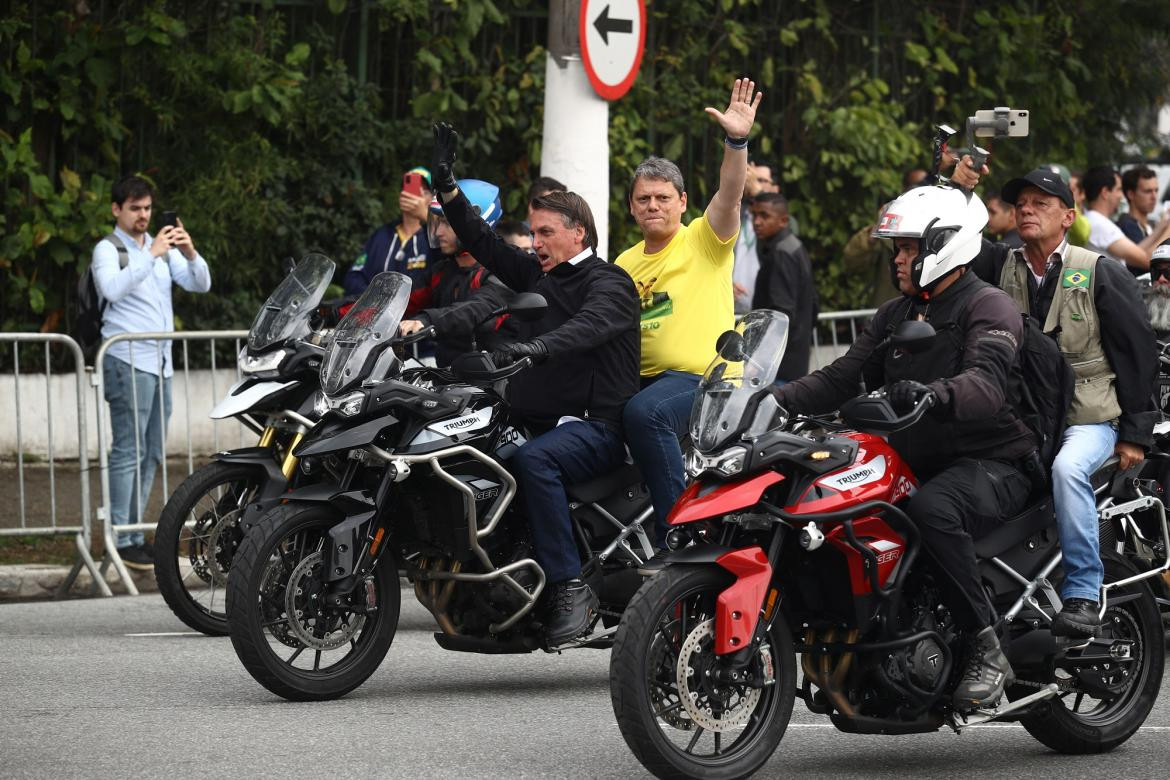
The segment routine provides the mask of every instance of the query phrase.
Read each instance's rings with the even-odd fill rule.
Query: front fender
[[[736,576],[736,581],[717,597],[715,623],[715,655],[725,655],[742,650],[751,643],[772,576],[772,568],[767,556],[761,547],[755,546],[726,553],[718,558],[716,563]]]
[[[261,490],[261,494],[265,496],[283,493],[288,483],[280,467],[273,456],[273,450],[268,447],[249,447],[216,453],[212,458],[218,462],[256,466],[262,469],[266,476],[266,481]]]
[[[696,544],[671,553],[666,558],[667,566],[693,564],[715,564],[732,574],[736,579],[717,596],[715,619],[715,651],[717,655],[728,655],[745,649],[752,640],[771,582],[773,570],[763,549],[758,546],[736,549],[714,544]]]

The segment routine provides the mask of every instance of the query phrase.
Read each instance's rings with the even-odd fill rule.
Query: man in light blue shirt
[[[148,233],[154,194],[149,182],[133,175],[118,182],[112,192],[112,212],[117,224],[112,235],[102,239],[93,250],[92,270],[95,287],[105,306],[102,317],[102,340],[120,333],[173,332],[172,283],[190,292],[207,292],[212,284],[206,261],[198,254],[182,223],[164,227],[153,237]],[[102,363],[104,394],[110,408],[112,439],[108,471],[112,523],[118,525],[140,522],[156,471],[163,458],[166,427],[171,411],[171,379],[173,372],[170,340],[122,341],[109,348]],[[146,570],[153,567],[153,554],[141,532],[118,534],[118,551],[126,566]]]

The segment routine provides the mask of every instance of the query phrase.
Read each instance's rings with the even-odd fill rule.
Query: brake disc
[[[209,538],[214,529],[207,531],[215,522],[214,512],[208,511],[194,521],[191,536],[187,541],[188,549],[187,557],[193,571],[203,582],[210,584],[214,576],[208,567],[207,552],[211,547]]]
[[[259,590],[262,621],[271,635],[287,647],[298,648],[302,646],[291,630],[292,617],[283,612],[284,597],[282,591],[286,588],[287,579],[283,576],[285,571],[282,559],[278,557],[268,561],[262,576]]]
[[[685,711],[697,725],[709,731],[722,732],[746,726],[760,699],[762,689],[741,684],[723,684],[713,685],[706,679],[715,660],[714,646],[714,619],[708,619],[696,626],[683,641],[676,668],[679,695]],[[774,670],[770,650],[766,645],[759,648],[759,661],[766,680],[774,679]]]
[[[229,569],[238,543],[233,535],[237,530],[240,513],[239,509],[234,509],[220,518],[211,529],[207,537],[205,552],[203,559],[204,566],[207,576],[215,580],[216,585],[226,588]]]
[[[291,632],[302,645],[317,650],[331,650],[346,644],[360,631],[365,621],[365,615],[353,614],[349,623],[332,614],[325,612],[319,600],[323,595],[323,584],[320,573],[325,558],[320,550],[305,556],[290,574],[284,596],[284,604]]]
[[[685,716],[679,693],[674,688],[674,665],[669,642],[660,633],[656,632],[654,642],[650,650],[652,674],[650,681],[650,697],[653,708],[658,717],[674,728],[688,731],[694,729],[694,723]]]

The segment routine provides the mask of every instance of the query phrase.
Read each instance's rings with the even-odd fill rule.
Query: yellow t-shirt
[[[679,230],[666,247],[654,254],[646,254],[644,240],[624,252],[615,261],[633,278],[641,299],[641,376],[653,376],[672,369],[701,375],[715,356],[715,343],[720,334],[734,326],[732,283],[733,249],[738,233],[723,241],[716,236],[704,214]]]

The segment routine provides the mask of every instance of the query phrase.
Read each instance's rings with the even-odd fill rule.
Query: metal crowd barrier
[[[876,309],[856,310],[819,313],[817,325],[813,330],[813,346],[809,369],[811,371],[821,368],[843,353],[857,338],[858,334],[875,313]],[[821,336],[822,332],[828,332],[828,344],[823,343]],[[843,325],[847,325],[847,340],[842,335]]]
[[[76,561],[70,573],[57,589],[56,597],[64,596],[84,565],[90,573],[95,590],[107,596],[113,595],[90,554],[91,540],[89,474],[84,380],[85,372],[83,351],[73,339],[63,334],[19,333],[2,333],[0,342],[13,344],[13,419],[16,436],[17,482],[19,523],[17,527],[0,528],[0,536],[73,535],[77,551]],[[26,421],[21,401],[20,346],[25,343],[42,344],[44,352],[45,416],[47,431],[47,457],[49,481],[49,526],[29,526],[26,499],[24,428]],[[52,364],[50,350],[52,344],[62,345],[73,357],[76,388],[77,453],[79,476],[79,509],[76,516],[69,514],[69,518],[78,522],[60,524],[57,494],[56,458],[54,435],[54,420],[58,418],[52,399]]]
[[[234,340],[233,355],[239,352],[241,341],[248,335],[245,329],[216,331],[156,332],[115,335],[103,343],[95,356],[92,382],[98,418],[98,445],[101,479],[102,501],[98,513],[102,523],[105,552],[102,563],[102,570],[112,563],[129,594],[136,596],[138,592],[117,550],[115,534],[119,532],[154,531],[158,522],[144,522],[142,515],[150,496],[141,496],[138,505],[139,516],[132,523],[114,526],[110,503],[108,452],[102,414],[108,415],[108,406],[104,400],[104,383],[103,364],[105,356],[111,347],[120,342],[155,341],[156,356],[161,366],[163,351],[162,341],[182,342],[182,375],[184,379],[185,415],[187,433],[187,474],[193,472],[194,462],[191,435],[189,343],[193,341],[210,341],[211,396],[216,400],[220,399],[216,383],[216,341],[221,340]],[[135,420],[135,463],[140,462],[141,458],[134,365],[134,349],[130,348],[131,401]],[[160,429],[162,458],[160,467],[164,502],[170,495],[166,465],[167,460],[166,423]],[[134,494],[139,493],[141,471],[135,469]],[[218,428],[213,428],[214,448],[219,449]],[[159,383],[160,406],[164,387]],[[176,367],[173,375],[180,376],[180,369]],[[209,410],[199,410],[204,416]]]
[[[96,589],[104,595],[112,595],[102,575],[112,565],[130,595],[138,592],[116,549],[116,532],[154,531],[158,522],[148,522],[141,516],[150,498],[145,495],[139,503],[139,515],[129,524],[115,526],[111,520],[107,431],[108,407],[104,398],[104,378],[102,364],[109,349],[118,342],[155,341],[156,354],[161,360],[162,340],[173,341],[172,358],[175,362],[172,398],[182,376],[184,394],[183,413],[187,430],[185,445],[188,475],[194,470],[194,454],[191,435],[191,371],[188,346],[192,342],[206,341],[210,343],[211,397],[217,402],[226,388],[216,387],[216,342],[231,339],[235,355],[248,331],[240,330],[121,334],[104,342],[97,352],[91,377],[97,424],[97,444],[101,492],[97,515],[101,523],[105,551],[99,567],[90,554],[91,541],[84,378],[86,373],[82,351],[74,340],[62,334],[0,333],[0,342],[14,343],[15,415],[19,480],[20,527],[0,529],[0,536],[51,534],[76,536],[77,562],[57,593],[65,594],[83,566],[91,572]],[[43,343],[46,354],[46,391],[49,438],[48,466],[49,470],[51,523],[44,527],[29,527],[26,521],[19,356],[20,343]],[[72,353],[77,384],[78,444],[77,454],[81,476],[80,524],[59,524],[56,488],[55,458],[60,454],[53,451],[52,428],[55,416],[48,390],[51,379],[48,357],[49,344],[62,344]],[[813,355],[810,371],[823,366],[849,347],[876,309],[820,313],[813,335]],[[170,493],[166,464],[168,454],[166,428],[162,427],[161,489],[164,502]],[[135,412],[135,461],[141,458],[140,439]],[[213,427],[213,449],[220,449],[218,426]],[[194,411],[200,417],[207,415],[209,408]],[[137,494],[140,475],[135,471],[135,490]],[[238,446],[244,446],[242,427]],[[131,405],[138,395],[131,390]]]

